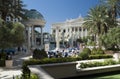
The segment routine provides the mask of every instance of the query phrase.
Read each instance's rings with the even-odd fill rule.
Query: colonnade
[[[27,39],[27,44],[28,50],[36,48],[43,49],[44,45],[43,47],[43,27],[38,27],[38,26],[36,27],[41,29],[38,31],[40,31],[38,36],[35,32],[35,30],[36,26],[33,25],[31,26],[26,27],[27,33],[26,37]],[[38,38],[40,38],[39,45],[36,40]]]
[[[62,33],[64,32],[64,39],[70,41],[71,38],[72,41],[71,41],[71,46],[73,46],[73,41],[75,41],[77,38],[83,38],[83,37],[86,37],[88,35],[87,29],[83,28],[83,27],[69,27],[69,28],[63,28],[61,27],[60,26],[58,27],[57,25],[56,28],[53,29],[55,30],[55,39],[56,39],[55,41],[56,41],[56,49],[59,49],[60,48],[60,44],[59,43],[60,43],[60,40],[63,40],[61,39],[63,37],[62,35],[63,35]],[[65,32],[64,32],[65,29]]]

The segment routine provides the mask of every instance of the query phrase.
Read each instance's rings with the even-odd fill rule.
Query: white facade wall
[[[79,17],[75,19],[66,20],[65,22],[53,23],[51,29],[51,34],[54,34],[56,38],[57,35],[58,39],[59,37],[61,41],[62,40],[63,36],[65,41],[69,41],[70,39],[75,40],[78,38],[82,38],[87,36],[88,34],[87,33],[87,29],[82,26],[82,25],[84,22],[83,18],[81,17]],[[59,30],[58,34],[57,32],[56,34],[56,30]],[[64,35],[63,33],[64,31]]]

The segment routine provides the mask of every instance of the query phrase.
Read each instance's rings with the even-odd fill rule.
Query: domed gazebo
[[[27,44],[28,50],[32,48],[38,48],[43,49],[43,27],[44,27],[46,23],[44,18],[42,14],[34,9],[30,9],[32,10],[29,10],[25,12],[25,15],[27,18],[28,19],[23,21],[23,22],[26,26],[26,33],[27,33],[26,35],[27,39],[26,37],[27,41]],[[35,34],[36,31],[35,30],[36,26],[38,28],[40,28],[40,32],[37,32],[39,35],[36,36],[36,32]],[[38,38],[39,38],[39,42],[35,40]]]

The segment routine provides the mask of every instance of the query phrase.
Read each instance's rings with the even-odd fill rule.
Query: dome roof
[[[36,10],[35,9],[31,9],[31,10],[26,11],[25,16],[29,19],[37,19],[45,21],[45,20],[42,14]]]

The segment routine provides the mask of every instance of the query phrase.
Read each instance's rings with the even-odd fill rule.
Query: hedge
[[[100,54],[102,55],[99,54],[97,55],[89,55],[89,59],[98,59],[109,58],[113,58],[113,56],[112,55],[104,54]]]
[[[82,59],[88,59],[90,54],[91,54],[91,50],[88,48],[84,48],[82,52],[77,56],[82,57]]]
[[[115,60],[110,59],[108,60],[108,59],[103,62],[98,62],[96,61],[92,62],[80,63],[80,68],[86,68],[93,67],[104,66],[111,65],[120,64],[120,62],[116,62]]]
[[[45,64],[56,63],[60,63],[67,62],[78,61],[82,59],[80,57],[76,58],[67,57],[65,58],[46,58],[39,60],[33,59],[27,60],[23,62],[23,65],[27,65],[25,66],[30,65],[39,65],[37,64],[41,65],[39,64]]]
[[[5,60],[1,59],[0,62],[0,67],[5,67]]]
[[[33,52],[33,58],[36,59],[42,59],[47,58],[47,55],[45,51],[43,50],[45,49],[39,50],[40,49],[35,49]]]

